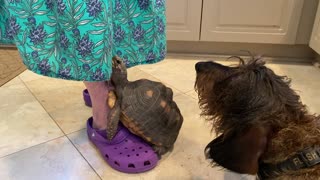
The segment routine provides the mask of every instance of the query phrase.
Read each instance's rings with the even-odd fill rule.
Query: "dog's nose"
[[[198,62],[195,66],[195,70],[198,71],[199,67]]]
[[[212,61],[207,61],[205,62],[200,62],[196,63],[195,68],[196,72],[200,72],[209,71],[214,71],[212,70],[217,71],[215,70],[228,71],[230,68],[227,66],[226,66],[216,63]]]
[[[200,72],[205,70],[208,66],[209,64],[210,66],[210,62],[198,62],[197,64],[196,62],[195,68],[196,72]]]
[[[196,63],[195,68],[196,72],[199,72],[201,68],[201,62],[197,62],[199,63]]]

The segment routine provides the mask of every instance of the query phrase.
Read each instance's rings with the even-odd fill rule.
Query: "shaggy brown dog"
[[[290,87],[290,80],[284,76],[278,76],[270,69],[265,66],[263,61],[258,58],[254,58],[246,63],[243,59],[239,58],[240,62],[239,66],[233,67],[224,66],[220,64],[212,62],[200,62],[195,65],[197,76],[195,86],[199,99],[199,105],[202,111],[202,115],[213,124],[213,129],[219,136],[208,144],[205,151],[207,158],[211,159],[214,164],[238,173],[253,174],[258,174],[261,179],[320,179],[320,117],[308,114],[306,106],[301,103],[300,98]]]

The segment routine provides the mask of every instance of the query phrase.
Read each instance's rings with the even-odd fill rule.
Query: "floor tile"
[[[37,74],[29,70],[27,70],[25,71],[19,75],[20,79],[25,82],[27,82],[40,79],[43,78],[47,78],[49,80],[50,78],[43,76]]]
[[[128,80],[131,81],[135,81],[141,79],[147,79],[153,81],[164,83],[164,85],[170,87],[172,89],[174,96],[175,96],[181,93],[181,91],[180,91],[174,87],[168,84],[167,84],[159,79],[158,79],[152,75],[147,73],[142,70],[141,70],[137,67],[132,68],[128,69]]]
[[[150,74],[159,79],[166,84],[175,88],[183,92],[183,93],[192,90],[194,85],[195,77],[194,64],[198,61],[188,60],[184,62],[183,64],[181,60],[170,59],[166,59],[166,60],[156,64],[150,65],[144,65],[137,67],[140,69]]]
[[[194,84],[196,77],[195,64],[200,61],[206,61],[204,60],[198,59],[193,60],[175,59],[167,59],[163,61],[156,64],[148,65],[144,65],[138,66],[138,68],[146,72],[159,79],[166,84],[167,84],[175,88],[184,93],[188,92],[194,89]],[[237,64],[237,61],[226,61],[225,58],[216,58],[215,61],[226,65]]]
[[[146,79],[159,82],[160,80],[149,74],[143,71],[136,67],[132,67],[134,68],[130,68],[127,70],[128,76],[128,80],[131,81],[135,81],[141,79]]]
[[[72,180],[70,179],[79,180],[96,180],[100,179],[99,177],[82,157],[79,153],[66,137],[62,137],[46,143],[38,145],[23,151],[4,157],[0,159],[0,179],[5,180]]]
[[[0,87],[0,97],[1,101],[0,108],[0,153],[0,157],[10,154],[15,152],[38,144],[63,135],[61,131],[50,117],[39,103],[22,83],[20,84],[15,84],[8,86],[4,87]]]
[[[91,108],[85,106],[83,101],[82,92],[85,87],[83,82],[70,81],[51,78],[42,78],[37,80],[29,81],[25,82],[27,86],[49,114],[57,123],[65,133],[70,133],[84,128],[87,119],[92,116],[92,112]]]
[[[307,105],[311,113],[315,113],[320,114],[320,101],[318,97],[320,97],[320,70],[317,68],[311,65],[299,64],[270,64],[269,67],[275,71],[278,75],[283,75],[288,77],[291,78],[292,82],[292,87],[301,97],[302,102]]]
[[[192,90],[186,93],[186,95],[187,95],[197,100],[198,100],[198,96],[195,90]]]
[[[0,87],[7,87],[12,85],[19,84],[23,83],[19,77],[18,75],[17,77],[13,78],[13,79],[6,83],[2,86]]]

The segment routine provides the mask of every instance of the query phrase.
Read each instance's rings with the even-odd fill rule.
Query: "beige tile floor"
[[[91,114],[91,109],[84,106],[81,93],[84,87],[82,83],[49,78],[37,75],[29,71],[26,71],[0,88],[0,180],[44,180],[84,179],[88,180],[101,179],[107,180],[120,179],[172,180],[241,179],[253,179],[254,177],[225,171],[218,168],[211,168],[204,157],[203,150],[207,143],[215,137],[210,132],[210,128],[199,115],[200,111],[197,104],[197,96],[193,89],[195,77],[194,64],[200,60],[167,59],[161,63],[136,67],[129,70],[129,80],[144,78],[160,81],[173,88],[175,94],[174,98],[181,110],[185,120],[173,151],[165,156],[154,170],[142,174],[130,175],[118,172],[110,168],[103,160],[86,136],[85,123],[87,119]],[[310,65],[284,64],[268,64],[276,73],[290,76],[293,81],[292,87],[300,92],[303,102],[308,105],[311,112],[320,114],[320,70]],[[13,50],[6,50],[9,58],[19,58],[17,52]],[[225,64],[230,64],[230,62],[220,61]]]

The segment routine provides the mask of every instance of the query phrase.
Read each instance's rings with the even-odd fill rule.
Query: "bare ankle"
[[[93,123],[93,128],[97,129],[102,130],[106,129],[107,125],[106,121],[108,116],[109,110],[108,106],[107,105],[107,99],[108,87],[106,83],[107,82],[84,82],[89,92],[92,103]]]
[[[93,124],[92,125],[94,129],[103,130],[104,130],[108,127],[107,126],[102,124],[103,125],[99,124],[96,124],[93,120]]]

